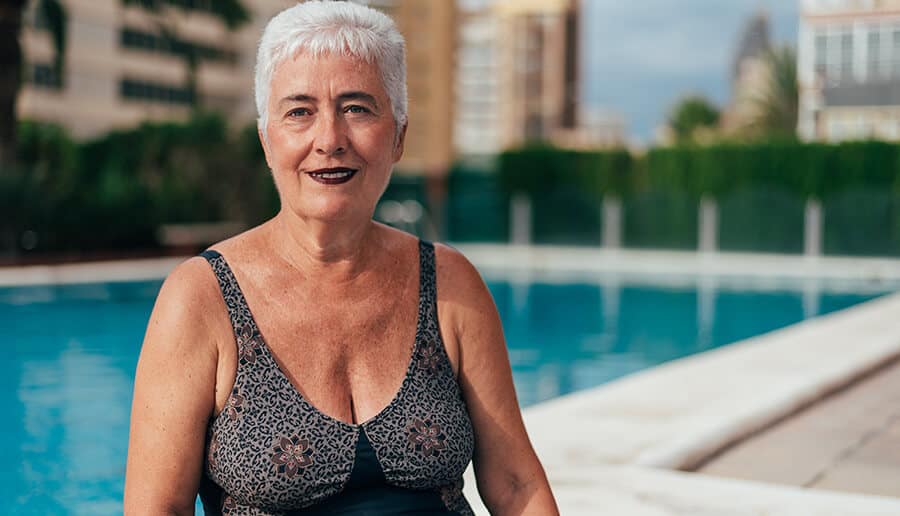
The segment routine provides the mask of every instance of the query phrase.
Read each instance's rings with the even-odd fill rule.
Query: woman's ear
[[[395,163],[399,161],[403,155],[405,139],[406,132],[408,127],[408,123],[405,123],[396,137],[393,152],[393,162]]]

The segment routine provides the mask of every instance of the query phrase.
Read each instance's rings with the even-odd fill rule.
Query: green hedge
[[[645,155],[634,157],[622,150],[603,152],[582,152],[545,147],[530,147],[501,154],[499,176],[506,192],[521,192],[531,196],[534,209],[534,242],[548,241],[544,233],[552,233],[556,240],[578,239],[591,244],[598,242],[599,209],[586,209],[609,194],[623,199],[625,245],[631,247],[697,248],[697,205],[703,196],[715,197],[719,204],[719,243],[723,250],[801,253],[802,249],[805,202],[811,197],[822,201],[825,218],[825,252],[836,254],[900,254],[900,145],[877,141],[849,142],[838,144],[804,143],[793,140],[777,140],[753,143],[720,143],[708,146],[689,145],[649,150]]]
[[[231,133],[220,115],[197,114],[185,123],[146,123],[133,129],[112,132],[97,139],[77,144],[59,127],[25,122],[19,125],[19,168],[0,171],[0,198],[5,208],[0,225],[0,253],[72,252],[157,247],[156,230],[162,224],[237,220],[252,224],[271,216],[278,207],[277,197],[253,126]]]
[[[536,146],[505,152],[487,163],[458,162],[447,179],[445,213],[431,217],[444,237],[456,241],[507,241],[509,233],[509,205],[512,194],[525,193],[532,199],[534,242],[597,245],[602,241],[602,198],[609,195],[622,199],[624,215],[623,243],[630,247],[696,249],[698,200],[707,195],[719,200],[719,247],[728,250],[795,252],[802,251],[804,206],[807,198],[821,199],[825,220],[825,251],[831,254],[900,255],[900,145],[875,141],[820,145],[782,140],[748,144],[732,143],[652,149],[640,156],[624,150],[584,152]],[[156,246],[155,231],[161,224],[237,220],[256,225],[278,210],[278,198],[253,126],[231,131],[219,115],[198,114],[185,123],[149,123],[78,144],[57,127],[24,122],[20,128],[19,169],[0,171],[0,253],[25,252],[119,249]],[[383,200],[415,199],[432,212],[422,178],[395,175]]]
[[[498,159],[500,183],[508,192],[522,192],[535,196],[552,191],[573,187],[598,197],[606,193],[615,193],[622,195],[628,192],[632,185],[630,177],[634,169],[634,158],[625,150],[619,150],[603,152],[585,152],[559,149],[545,146],[534,146],[502,153]]]
[[[582,152],[537,146],[504,152],[499,158],[499,175],[506,190],[538,195],[558,188],[562,185],[575,186],[598,197],[609,194],[625,197],[630,194],[658,190],[683,192],[698,198],[704,195],[720,196],[740,189],[762,187],[779,189],[804,198],[813,197],[819,198],[857,186],[878,187],[900,192],[900,145],[877,141],[849,142],[838,144],[803,143],[790,139],[755,143],[722,143],[706,146],[683,146],[651,149],[644,156],[634,157],[624,150]]]

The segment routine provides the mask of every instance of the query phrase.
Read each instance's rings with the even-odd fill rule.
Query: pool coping
[[[750,511],[777,508],[777,514],[900,514],[900,499],[799,489],[672,471],[692,465],[739,438],[762,429],[900,355],[900,294],[894,294],[737,343],[648,369],[593,389],[564,396],[526,409],[523,416],[535,447],[544,464],[564,514],[595,514],[597,507],[619,507],[613,514],[746,514]],[[900,281],[900,260],[869,258],[805,257],[725,253],[703,254],[665,251],[605,251],[587,248],[525,247],[468,244],[457,246],[480,270],[514,280],[582,273],[613,274],[634,282],[645,276],[702,277],[763,283],[772,276],[800,281],[860,281],[878,284]],[[187,257],[67,265],[0,268],[0,286],[7,286],[160,279]],[[486,515],[475,494],[470,470],[466,490],[477,512]]]
[[[41,285],[61,285],[98,282],[118,282],[156,280],[161,280],[176,266],[191,257],[165,257],[132,260],[106,261],[53,265],[37,265],[0,267],[0,287],[36,286]]]
[[[589,247],[542,246],[525,246],[490,244],[451,244],[471,260],[484,275],[514,281],[534,279],[567,281],[572,278],[583,278],[585,274],[604,279],[608,275],[614,275],[625,283],[657,283],[661,281],[690,282],[699,276],[729,284],[737,282],[741,287],[762,283],[764,288],[774,279],[778,281],[798,281],[805,285],[817,282],[837,282],[848,281],[878,285],[884,282],[900,285],[900,259],[872,257],[814,256],[726,252],[701,253],[685,251],[624,249],[612,250]],[[15,286],[162,279],[174,267],[192,256],[182,256],[53,265],[0,266],[0,286]]]

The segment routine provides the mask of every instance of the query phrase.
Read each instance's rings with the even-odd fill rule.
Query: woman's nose
[[[319,116],[316,129],[315,150],[317,154],[324,155],[333,155],[345,152],[347,148],[347,138],[345,125],[339,116],[331,115]]]

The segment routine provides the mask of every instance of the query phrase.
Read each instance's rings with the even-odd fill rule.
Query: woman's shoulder
[[[434,243],[435,253],[435,261],[439,280],[443,277],[454,282],[473,283],[483,283],[479,272],[467,257],[460,251],[448,244],[437,242]]]
[[[213,250],[223,255],[228,259],[229,263],[251,259],[250,255],[259,250],[265,244],[267,223],[252,227],[228,238],[210,245],[208,249]]]
[[[225,304],[217,273],[205,257],[197,255],[182,262],[171,271],[164,282],[157,299],[157,305],[165,305],[159,307],[169,320],[176,322],[183,317],[188,319],[192,326],[200,325],[206,331],[223,326],[223,320],[228,320]],[[211,245],[208,249],[218,252],[225,257],[229,267],[233,267],[235,263],[239,264],[247,259],[248,252],[252,250],[254,241],[259,239],[259,225],[227,239]],[[167,307],[183,307],[180,311],[174,310],[169,315]]]
[[[206,259],[200,256],[194,256],[177,265],[166,278],[157,297],[157,307],[169,314],[169,318],[177,319],[184,316],[190,311],[194,315],[201,315],[210,313],[210,309],[223,302],[220,289],[214,272]]]
[[[438,300],[462,317],[470,313],[493,309],[493,300],[487,287],[478,270],[464,254],[450,245],[442,243],[435,243],[436,280],[438,289]]]

